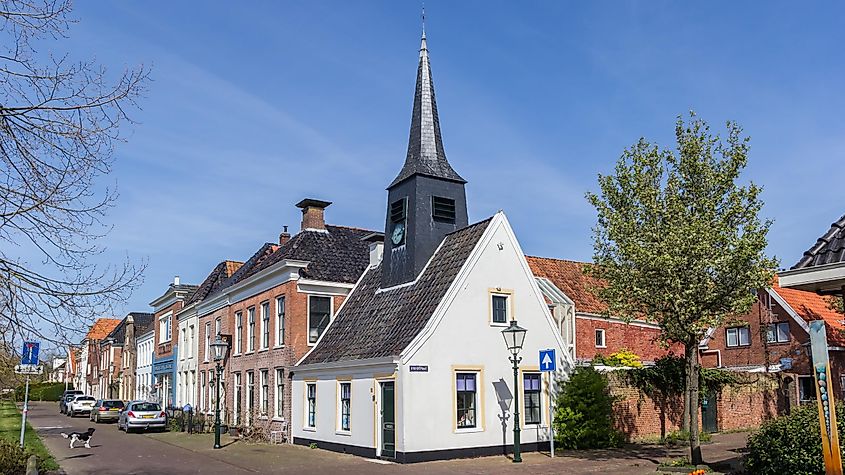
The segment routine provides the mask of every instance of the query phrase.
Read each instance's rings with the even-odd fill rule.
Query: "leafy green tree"
[[[622,438],[613,426],[613,406],[614,398],[610,393],[607,377],[592,367],[580,367],[573,373],[568,381],[564,382],[561,392],[556,401],[554,420],[555,435],[560,447],[574,449],[601,448],[618,446]]]
[[[771,221],[762,221],[758,216],[763,203],[760,199],[761,188],[752,183],[739,184],[740,175],[747,163],[748,139],[736,123],[728,121],[726,139],[713,135],[705,122],[691,113],[688,123],[680,116],[676,124],[677,150],[664,149],[643,139],[624,151],[612,175],[599,176],[600,193],[588,193],[587,198],[597,211],[598,221],[594,231],[594,265],[589,272],[608,283],[595,291],[608,305],[608,314],[625,319],[644,317],[658,323],[663,340],[683,344],[687,363],[685,399],[690,422],[691,462],[701,463],[697,407],[699,403],[699,364],[697,346],[705,331],[749,310],[756,299],[753,290],[770,284],[778,262],[764,255]]]

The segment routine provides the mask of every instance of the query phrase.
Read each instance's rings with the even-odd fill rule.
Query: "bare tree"
[[[122,139],[121,131],[132,122],[126,112],[134,109],[148,79],[148,71],[142,66],[113,75],[95,61],[77,61],[64,54],[41,52],[60,44],[71,23],[71,0],[0,0],[0,165],[0,333],[4,344],[35,337],[60,345],[84,330],[96,316],[110,316],[113,304],[124,301],[139,283],[144,264],[132,264],[128,259],[115,265],[97,266],[91,259],[105,250],[98,242],[110,230],[103,219],[117,196],[113,188],[103,188],[101,178],[112,170],[114,145]],[[41,256],[34,264],[22,256]]]

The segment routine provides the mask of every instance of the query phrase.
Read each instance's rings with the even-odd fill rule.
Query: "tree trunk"
[[[700,368],[698,354],[697,342],[694,341],[686,345],[688,395],[689,401],[687,412],[689,417],[690,461],[693,465],[698,465],[702,463],[700,443],[699,412],[699,380]]]
[[[683,431],[688,433],[690,428],[690,403],[689,394],[690,382],[688,374],[689,373],[687,370],[687,375],[684,382],[685,384],[685,389],[683,395],[683,401],[682,428]]]

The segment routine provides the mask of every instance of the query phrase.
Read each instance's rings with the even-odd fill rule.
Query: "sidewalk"
[[[147,436],[163,442],[199,453],[208,458],[210,463],[221,463],[256,473],[321,473],[370,475],[393,474],[469,474],[506,473],[557,474],[621,473],[634,475],[656,474],[658,463],[687,455],[688,450],[684,448],[668,448],[656,445],[630,445],[620,449],[604,450],[562,451],[552,460],[547,453],[523,453],[523,464],[514,464],[504,457],[486,457],[401,465],[306,447],[289,445],[249,444],[224,435],[221,441],[224,447],[218,450],[212,449],[213,434],[189,435],[178,433],[154,433]],[[704,458],[717,473],[733,473],[738,467],[748,433],[714,434],[712,443],[701,446]]]

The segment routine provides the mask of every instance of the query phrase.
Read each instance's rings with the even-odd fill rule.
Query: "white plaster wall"
[[[294,437],[311,439],[341,444],[372,448],[376,447],[378,435],[376,431],[378,422],[380,398],[378,380],[389,380],[387,376],[396,374],[396,365],[381,365],[330,371],[297,371],[294,375],[292,391],[292,414],[291,428]],[[350,429],[348,433],[339,430],[339,381],[351,381],[351,408]],[[317,385],[316,428],[306,428],[307,406],[305,395],[305,384],[315,381]],[[397,427],[399,419],[399,395],[396,393]],[[400,436],[397,431],[397,451]],[[394,386],[398,393],[398,382]]]
[[[143,400],[148,398],[149,394],[149,388],[152,383],[152,362],[154,347],[154,333],[150,333],[140,336],[136,341],[137,368],[136,369],[136,391],[135,398]]]
[[[198,317],[196,313],[192,313],[179,319],[179,358],[177,362],[176,382],[177,392],[177,398],[176,405],[181,406],[188,404],[195,405],[196,399],[196,377],[198,346]],[[193,338],[191,338],[190,326],[194,327]],[[194,379],[190,378],[193,371]]]
[[[501,331],[507,326],[490,325],[490,288],[512,291],[511,309],[520,326],[527,329],[521,367],[539,369],[539,349],[555,348],[560,370],[564,353],[556,326],[524,260],[523,254],[511,232],[503,214],[502,219],[494,220],[487,232],[490,238],[481,242],[480,253],[460,287],[457,294],[428,338],[416,349],[406,350],[400,370],[403,393],[404,426],[399,428],[403,434],[405,451],[409,452],[512,444],[513,428],[511,417],[512,397],[500,404],[494,384],[507,388],[507,394],[513,394],[513,370]],[[481,369],[477,407],[483,412],[477,415],[476,429],[455,430],[454,382],[454,368]],[[547,439],[548,412],[546,408],[543,412],[543,427],[526,427],[522,433],[523,444]],[[410,365],[428,365],[428,372],[409,372]],[[520,414],[524,417],[524,399],[520,392]],[[548,395],[543,398],[542,405],[548,407]],[[503,413],[507,417],[504,429],[501,420]],[[543,391],[547,390],[547,378],[543,379]]]

